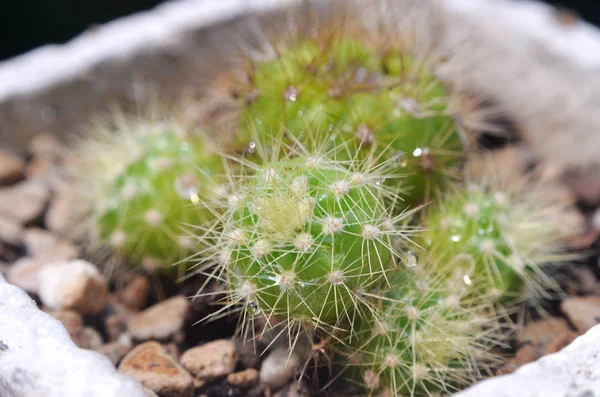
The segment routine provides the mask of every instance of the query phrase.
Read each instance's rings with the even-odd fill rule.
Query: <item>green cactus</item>
[[[214,217],[210,209],[196,206],[201,200],[205,202],[212,200],[218,193],[214,181],[223,170],[222,159],[213,152],[210,142],[203,136],[191,134],[178,124],[169,122],[152,122],[139,119],[119,119],[112,128],[104,126],[93,131],[75,149],[73,176],[87,219],[88,233],[96,247],[106,247],[132,264],[140,264],[149,270],[172,271],[172,266],[185,258],[197,249],[195,240],[186,229],[186,225],[196,225],[211,221]]]
[[[396,267],[396,261],[401,255],[397,241],[408,238],[410,228],[403,224],[412,214],[393,215],[393,202],[398,202],[399,194],[383,182],[395,176],[389,170],[390,162],[372,165],[373,157],[347,163],[329,158],[321,151],[308,151],[296,141],[293,152],[279,159],[280,148],[264,148],[261,143],[256,147],[263,160],[258,164],[242,159],[238,160],[244,170],[241,178],[229,187],[228,207],[215,230],[225,230],[203,238],[220,264],[210,273],[214,279],[226,280],[228,291],[227,308],[245,306],[247,319],[260,315],[269,322],[280,321],[285,325],[302,324],[330,330],[342,327],[351,327],[356,317],[369,310],[362,294],[372,288],[386,284],[388,273]]]
[[[543,293],[543,283],[547,287],[551,281],[544,273],[543,265],[566,259],[565,244],[567,238],[576,235],[578,228],[576,224],[567,227],[569,200],[554,195],[541,184],[528,180],[514,182],[510,189],[495,188],[483,182],[471,184],[466,188],[458,187],[451,189],[437,205],[431,206],[426,213],[424,220],[425,231],[415,240],[428,251],[428,255],[450,265],[450,269],[432,269],[439,272],[449,272],[478,286],[478,292],[504,299],[520,298],[525,285]]]
[[[337,348],[346,354],[342,355],[345,378],[371,395],[429,396],[454,392],[480,378],[484,369],[499,362],[500,358],[489,350],[503,338],[500,332],[500,324],[492,306],[486,301],[486,297],[469,298],[467,288],[461,283],[451,283],[447,278],[428,274],[416,257],[408,255],[407,265],[396,274],[387,293],[382,294],[376,317],[358,326],[361,330],[355,342]]]
[[[406,177],[402,184],[408,190],[403,198],[406,205],[428,201],[432,193],[450,179],[459,178],[458,165],[462,157],[462,147],[450,109],[448,96],[444,87],[422,64],[409,55],[386,46],[385,50],[351,35],[338,34],[329,37],[299,38],[278,47],[276,42],[271,44],[277,54],[273,59],[250,61],[249,73],[230,88],[232,104],[223,107],[235,110],[233,118],[238,120],[238,134],[235,148],[247,152],[255,136],[276,136],[285,130],[302,140],[306,131],[321,131],[320,136],[325,140],[330,140],[328,133],[339,130],[338,142],[331,142],[333,147],[344,148],[337,158],[370,152],[373,147],[385,151],[387,157],[395,159]],[[224,124],[221,119],[233,117],[226,112],[216,119],[216,124]]]

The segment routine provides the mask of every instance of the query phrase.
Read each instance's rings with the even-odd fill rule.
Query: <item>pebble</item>
[[[17,286],[30,293],[38,294],[39,289],[38,272],[47,264],[47,260],[43,258],[22,257],[12,264],[7,271],[7,280],[12,284]]]
[[[164,340],[172,336],[183,327],[185,317],[189,306],[189,302],[184,296],[175,296],[134,315],[128,322],[128,331],[134,339],[142,341],[151,339]]]
[[[600,323],[600,297],[594,296],[585,296],[583,297],[572,297],[568,298],[561,303],[561,311],[568,317],[571,322],[580,333],[584,333],[597,324]]]
[[[594,294],[598,289],[598,281],[595,275],[589,268],[580,266],[569,265],[565,267],[565,268],[568,273],[574,280],[574,289],[582,294],[587,295]]]
[[[78,346],[85,349],[94,350],[100,347],[104,342],[99,332],[95,329],[91,327],[85,327],[80,331],[79,339],[76,343]]]
[[[558,352],[572,343],[580,334],[571,330],[562,333],[555,336],[551,343],[546,347],[544,354],[550,354]]]
[[[57,310],[55,311],[48,311],[48,314],[56,319],[61,322],[68,332],[71,337],[71,339],[75,341],[78,337],[83,327],[83,320],[81,314],[75,311],[71,310]]]
[[[78,347],[93,350],[101,346],[103,342],[102,337],[98,331],[90,327],[84,327],[82,317],[78,312],[71,310],[59,310],[57,311],[49,311],[48,314],[60,321],[66,329],[73,341]]]
[[[0,214],[10,217],[23,224],[29,223],[40,217],[50,196],[49,189],[39,183],[31,181],[24,181],[15,185],[0,189]]]
[[[145,397],[158,397],[158,395],[151,390],[145,387],[143,388],[145,395]]]
[[[24,159],[18,156],[6,149],[0,148],[0,186],[9,185],[16,182],[22,178],[24,171],[25,167],[25,163]]]
[[[256,369],[260,368],[262,358],[263,358],[260,352],[266,349],[266,344],[259,341],[254,341],[250,342],[242,338],[236,338],[235,343],[238,354],[238,359],[244,368],[252,368]]]
[[[253,368],[249,368],[242,371],[228,374],[227,379],[228,383],[234,386],[242,388],[247,388],[253,386],[257,383],[259,375],[257,370]]]
[[[45,266],[38,272],[39,295],[42,302],[48,307],[55,310],[68,309],[75,310],[82,314],[95,314],[103,310],[107,297],[107,282],[94,265],[84,260],[73,260],[53,263]]]
[[[119,372],[130,376],[138,381],[145,387],[151,390],[161,397],[185,397],[190,396],[193,390],[193,381],[191,376],[168,355],[164,349],[158,342],[152,341],[141,344],[128,353],[122,360],[118,368]]]
[[[121,335],[126,334],[127,330],[127,324],[133,313],[123,305],[115,299],[114,295],[109,295],[106,306],[105,305],[104,320],[105,330],[109,341],[113,341],[118,340]],[[130,339],[131,337],[127,334]]]
[[[547,345],[551,343],[556,336],[572,330],[565,319],[553,318],[551,319],[534,321],[529,323],[517,332],[516,338],[519,345],[531,344],[541,351],[545,350]]]
[[[63,178],[62,170],[54,159],[47,157],[34,157],[25,170],[26,179],[37,181],[54,190],[59,186]]]
[[[80,253],[78,248],[74,245],[66,241],[60,239],[52,233],[39,228],[27,228],[23,234],[23,241],[29,255],[35,257],[43,257],[49,260],[64,260],[73,259],[79,256]]]
[[[288,351],[285,347],[282,346],[277,348],[269,354],[262,364],[259,375],[261,383],[272,390],[276,390],[288,383],[294,376],[297,368],[300,363],[300,358],[296,353]]]
[[[44,219],[46,227],[51,231],[59,235],[64,236],[70,235],[72,231],[71,229],[74,222],[73,219],[74,215],[73,210],[76,205],[76,195],[75,191],[71,185],[63,181],[56,184],[55,192],[50,202]]]
[[[109,359],[116,367],[119,363],[132,348],[132,344],[124,344],[117,341],[113,341],[101,345],[93,349],[109,358]]]
[[[4,215],[0,215],[0,240],[9,244],[16,246],[20,245],[22,240],[23,230],[22,224],[8,216]]]
[[[139,275],[129,282],[117,295],[117,299],[128,308],[135,311],[141,310],[146,304],[150,291],[151,287],[149,279],[145,276]]]
[[[497,181],[503,186],[508,186],[516,181],[520,180],[527,171],[527,169],[531,162],[531,153],[521,144],[516,146],[510,146],[499,149],[478,154],[471,155],[465,166],[466,172],[475,179],[484,179],[493,176],[493,180]]]
[[[192,348],[183,353],[180,360],[181,364],[196,377],[201,380],[211,381],[225,376],[232,372],[235,368],[237,360],[237,352],[234,343],[230,340],[221,339]]]
[[[64,153],[68,153],[64,144],[53,134],[46,132],[42,132],[37,134],[28,141],[27,148],[28,152],[34,157],[45,157],[55,159],[60,159]]]

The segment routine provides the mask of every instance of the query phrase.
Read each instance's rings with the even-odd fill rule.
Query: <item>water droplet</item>
[[[451,241],[456,242],[460,242],[461,240],[461,236],[455,234],[450,237]]]
[[[261,310],[259,305],[256,302],[252,301],[248,301],[246,305],[246,309],[249,314],[254,315],[259,314]]]
[[[195,204],[199,202],[198,189],[198,181],[196,177],[193,173],[185,173],[176,178],[174,183],[174,187],[178,195],[183,198],[190,201]]]
[[[404,152],[398,151],[392,155],[392,161],[395,166],[403,167],[403,168],[407,166],[408,162],[406,156]]]
[[[297,88],[295,86],[291,86],[287,88],[284,94],[285,99],[289,101],[294,102],[297,100],[298,92]]]
[[[412,252],[410,250],[407,254],[406,261],[406,266],[409,268],[416,268],[418,265],[418,259],[416,255]]]

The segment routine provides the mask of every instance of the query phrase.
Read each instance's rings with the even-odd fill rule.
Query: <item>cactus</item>
[[[371,395],[385,395],[428,396],[451,393],[481,377],[486,368],[499,362],[500,358],[489,350],[501,340],[500,325],[493,309],[483,296],[470,299],[463,285],[450,285],[448,279],[427,273],[414,257],[408,256],[409,260],[406,267],[397,273],[388,292],[383,295],[376,320],[369,321],[360,326],[361,330],[356,343],[339,349],[347,354],[342,355],[345,377]]]
[[[211,221],[214,217],[209,208],[199,208],[193,204],[202,201],[209,201],[216,193],[214,181],[223,168],[221,158],[213,152],[210,141],[200,135],[193,135],[176,123],[122,117],[116,118],[112,126],[104,125],[95,129],[74,148],[72,175],[79,194],[82,211],[87,218],[86,227],[93,246],[107,248],[130,263],[142,265],[149,270],[167,270],[194,252],[196,242],[185,229],[187,225],[196,225]]]
[[[389,43],[380,43],[363,32],[352,34],[342,28],[337,31],[317,34],[313,37],[301,34],[263,45],[271,51],[271,56],[246,60],[247,72],[229,85],[229,96],[221,107],[234,112],[221,111],[212,123],[238,129],[237,140],[233,147],[242,152],[252,151],[252,136],[274,136],[286,130],[301,140],[306,130],[330,132],[339,130],[338,141],[332,143],[333,147],[346,147],[345,151],[336,155],[338,159],[348,154],[351,159],[356,152],[367,153],[374,147],[385,151],[388,158],[395,158],[406,177],[402,184],[408,188],[403,198],[406,205],[428,201],[435,189],[460,176],[457,168],[463,152],[450,105],[450,99],[442,83],[429,72],[422,62]],[[222,121],[232,119],[236,120],[233,127]],[[227,79],[235,78],[226,74]],[[325,132],[322,137],[329,139]]]
[[[466,189],[460,186],[450,190],[439,203],[428,209],[424,219],[425,231],[417,237],[417,242],[427,250],[428,255],[450,265],[454,269],[443,269],[467,280],[480,288],[478,292],[505,299],[520,298],[524,286],[542,293],[545,287],[551,286],[552,280],[544,274],[543,265],[566,259],[565,241],[579,231],[578,225],[568,225],[570,200],[553,194],[544,181],[536,182],[530,178],[514,182],[510,188],[495,187],[482,181],[470,184]]]
[[[262,159],[258,164],[238,157],[242,176],[228,187],[230,194],[216,228],[207,228],[207,234],[202,238],[220,264],[209,273],[215,279],[226,280],[228,292],[226,309],[243,306],[246,320],[252,320],[259,316],[271,323],[278,321],[289,329],[297,325],[307,328],[314,327],[329,331],[345,327],[351,327],[356,318],[369,309],[362,294],[370,289],[386,283],[388,273],[395,268],[401,252],[396,246],[410,235],[410,227],[403,225],[412,213],[393,214],[393,203],[399,200],[398,192],[386,185],[384,180],[395,177],[390,171],[391,162],[376,163],[372,156],[349,162],[332,159],[322,150],[309,150],[296,141],[286,156],[279,158],[280,148],[261,144],[256,145]],[[222,228],[223,232],[211,233]],[[206,273],[206,267],[199,270]]]

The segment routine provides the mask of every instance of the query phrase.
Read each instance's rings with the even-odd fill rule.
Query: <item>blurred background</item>
[[[14,56],[48,43],[63,43],[85,30],[119,17],[127,15],[135,12],[149,9],[167,0],[30,0],[0,0],[2,4],[2,11],[0,11],[0,61]],[[546,0],[546,2],[569,9],[590,22],[600,26],[600,0]]]

